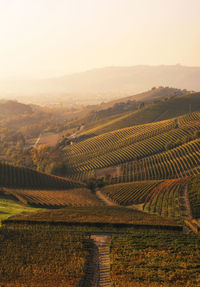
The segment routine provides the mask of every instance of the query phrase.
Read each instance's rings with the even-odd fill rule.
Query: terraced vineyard
[[[200,113],[196,112],[188,115],[166,121],[131,127],[111,132],[91,138],[76,144],[74,144],[66,148],[66,159],[69,165],[69,175],[75,178],[89,177],[93,170],[118,165],[132,161],[132,164],[125,164],[124,172],[122,166],[122,172],[123,178],[119,181],[125,181],[155,179],[181,177],[194,174],[199,173],[199,139],[194,140],[194,134],[199,132],[200,127],[199,123]],[[148,164],[153,167],[146,171],[141,172]],[[175,156],[175,168],[171,161]],[[186,159],[189,163],[188,167],[183,163]],[[177,159],[182,156],[181,160]],[[83,172],[86,175],[82,176]],[[153,165],[158,165],[158,167]],[[161,170],[156,171],[161,168]]]
[[[194,113],[189,113],[185,115],[178,117],[178,121],[179,125],[184,125],[192,122],[193,121],[199,121],[200,119],[200,113],[198,112],[192,112]]]
[[[139,204],[144,203],[144,201],[146,197],[150,192],[153,189],[158,185],[159,185],[161,181],[148,181],[144,182],[124,183],[110,185],[106,186],[100,190],[113,201],[120,205],[125,206],[129,206],[135,204]]]
[[[66,153],[68,161],[76,171],[83,170],[87,170],[115,165],[126,161],[135,159],[155,153],[161,151],[165,149],[165,143],[158,146],[152,143],[157,142],[160,135],[154,135],[148,130],[151,130],[150,126],[148,125],[145,127],[140,126],[137,133],[137,127],[131,128],[132,135],[126,136],[125,132],[130,132],[129,129],[119,131],[93,138],[71,146],[70,148],[71,150]],[[175,132],[174,138],[178,132],[173,130],[168,132],[162,133],[162,136],[168,138],[170,137],[170,133],[172,133],[171,137],[173,138],[173,133]],[[180,132],[180,138],[185,137],[188,133]],[[160,134],[161,133],[159,129],[155,131]],[[149,132],[144,133],[145,128]],[[145,150],[142,148],[146,146]]]
[[[172,110],[157,110],[156,114],[147,108],[115,118],[89,131],[98,134],[80,138],[71,142],[65,137],[58,148],[65,152],[67,169],[66,173],[71,179],[46,174],[22,167],[17,167],[4,163],[0,163],[0,190],[2,227],[0,231],[0,286],[78,286],[82,287],[101,286],[153,286],[196,286],[200,283],[199,272],[199,253],[200,183],[200,111],[158,122],[164,115],[176,114],[176,106],[171,105]],[[151,124],[132,125],[141,121],[137,116],[145,118],[144,111],[150,111]],[[75,180],[89,179],[85,184]],[[103,134],[106,130],[112,130]],[[195,235],[189,234],[193,231]]]
[[[184,185],[192,179],[190,178],[182,178],[182,179],[151,181],[127,183],[123,183],[111,185],[109,185],[101,189],[101,190],[105,195],[118,204],[124,206],[133,206],[134,208],[138,208],[147,212],[157,214],[161,216],[170,217],[180,217],[181,215],[180,192]]]
[[[172,118],[183,115],[188,113],[188,108],[191,103],[194,112],[200,110],[200,93],[191,93],[193,94],[188,94],[184,96],[180,96],[170,99],[166,101],[161,101],[157,103],[147,106],[139,110],[127,113],[123,115],[119,115],[112,117],[106,117],[99,121],[90,122],[85,125],[84,131],[80,134],[85,135],[99,135],[107,132],[116,130],[135,125],[139,125],[152,122],[164,120]]]
[[[91,153],[95,151],[99,154],[101,154],[103,150],[107,152],[120,148],[127,146],[138,141],[143,140],[159,133],[168,131],[174,128],[176,124],[175,120],[163,121],[165,122],[144,125],[136,126],[131,127],[115,131],[108,133],[92,138],[86,140],[76,144],[74,144],[66,149],[66,152],[69,160],[72,160],[79,156],[84,159],[86,157],[95,157]]]
[[[89,189],[83,188],[78,189],[60,190],[34,190],[12,189],[4,189],[7,195],[11,195],[23,204],[35,207],[52,208],[59,208],[67,206],[90,206],[103,205],[103,203],[96,198]],[[0,197],[2,192],[1,190]]]
[[[196,139],[187,143],[171,149],[165,152],[162,152],[151,156],[145,157],[143,159],[131,161],[127,161],[126,163],[120,165],[121,175],[116,178],[111,179],[110,183],[130,182],[135,181],[139,181],[154,180],[176,178],[196,175],[200,173],[200,139]],[[70,176],[74,179],[79,180],[83,180],[95,176],[95,168],[92,170],[74,171],[74,173]]]
[[[93,169],[94,170],[90,170],[86,171],[84,170],[80,172],[75,173],[77,172],[71,171],[73,172],[69,174],[68,172],[68,174],[72,180],[80,181],[82,182],[86,181],[90,178],[94,178],[95,176],[95,170]]]
[[[199,274],[199,236],[172,233],[150,232],[143,232],[139,231],[132,235],[113,236],[112,239],[110,248],[111,252],[111,276],[114,286],[123,287],[130,287],[134,286],[139,287],[157,287],[164,286],[168,287],[177,286],[189,286],[194,287],[199,286],[200,279]]]
[[[55,287],[66,286],[75,287],[84,275],[84,265],[89,252],[85,246],[85,240],[89,237],[82,234],[70,234],[63,227],[55,228],[43,228],[40,226],[31,226],[27,229],[23,228],[17,228],[11,229],[4,227],[0,229],[0,248],[1,252],[0,261],[0,286],[28,286],[32,287],[55,286]]]
[[[192,215],[195,218],[200,218],[200,176],[197,176],[192,180],[188,186],[188,192],[191,209]],[[200,220],[199,221],[200,223]]]
[[[171,150],[148,157],[137,161],[133,161],[122,165],[121,168],[121,177],[117,180],[120,182],[144,180],[175,178],[190,176],[192,176],[200,173],[200,139],[196,139]]]
[[[0,186],[4,187],[15,188],[40,189],[68,189],[78,187],[83,187],[84,185],[83,183],[77,182],[70,179],[60,177],[39,172],[36,171],[28,168],[22,167],[18,167],[2,162],[0,162]]]
[[[104,227],[109,229],[113,227],[120,228],[124,227],[133,228],[136,226],[147,228],[154,228],[154,227],[167,229],[171,227],[175,229],[180,230],[180,224],[175,220],[171,218],[165,218],[155,215],[148,214],[140,211],[119,207],[100,206],[86,207],[66,207],[65,209],[53,210],[49,210],[25,215],[15,216],[2,222],[5,224],[30,224],[41,223],[60,224],[73,226],[73,224],[78,227],[80,231],[80,226],[102,228]]]
[[[152,189],[152,190],[146,197],[144,202],[143,209],[144,210],[150,213],[154,213],[159,215],[173,217],[181,217],[181,211],[180,194],[181,190],[186,183],[191,179],[189,178],[182,178],[184,179],[171,180],[167,180],[159,184],[159,185]]]

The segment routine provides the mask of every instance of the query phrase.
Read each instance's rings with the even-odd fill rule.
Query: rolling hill
[[[200,93],[193,93],[181,96],[174,96],[166,98],[162,100],[156,101],[152,104],[144,106],[144,107],[134,111],[122,114],[122,115],[118,114],[113,116],[106,116],[99,120],[90,120],[90,122],[85,125],[84,130],[79,135],[98,135],[110,131],[123,128],[128,127],[135,125],[140,125],[145,123],[149,123],[168,119],[182,115],[192,111],[193,112],[200,110]]]
[[[2,255],[0,259],[3,267],[0,271],[3,285],[11,281],[15,285],[23,284],[27,278],[35,286],[48,284],[71,286],[72,281],[76,285],[86,286],[97,277],[96,269],[105,270],[101,273],[104,282],[120,283],[122,287],[128,279],[132,284],[136,277],[144,281],[144,273],[148,287],[150,275],[159,285],[163,280],[160,275],[168,282],[191,286],[195,286],[198,281],[198,254],[200,222],[199,216],[200,196],[199,188],[200,166],[200,93],[164,95],[159,93],[159,89],[153,89],[147,96],[154,104],[146,104],[133,111],[133,106],[127,110],[129,102],[106,109],[97,111],[92,116],[91,123],[85,122],[81,124],[80,117],[75,123],[74,138],[79,133],[82,137],[80,141],[63,137],[63,144],[56,146],[62,153],[66,168],[66,179],[23,167],[19,167],[0,162],[0,217],[2,224],[0,231]],[[74,270],[74,265],[79,271],[79,276]],[[110,260],[113,266],[110,272]],[[151,95],[158,93],[156,98]]]
[[[182,190],[186,184],[192,181],[192,177],[185,177],[187,178],[164,180],[159,180],[155,181],[151,180],[145,181],[137,181],[129,183],[124,183],[109,185],[101,189],[104,194],[119,205],[137,209],[142,210],[146,212],[156,214],[161,216],[168,217],[180,218],[182,215],[181,204]]]
[[[85,129],[89,129],[93,126],[97,126],[107,122],[111,121],[120,117],[128,113],[136,111],[147,105],[159,102],[162,100],[166,101],[172,98],[189,94],[191,93],[189,91],[166,87],[161,87],[157,88],[153,88],[150,90],[142,93],[127,97],[120,98],[116,100],[111,101],[97,105],[91,105],[87,106],[84,110],[85,110],[86,116],[80,117],[73,121],[68,123],[67,127],[76,127],[84,125]]]
[[[22,103],[16,102],[18,101],[6,100],[1,100],[0,103],[0,119],[3,119],[19,115],[28,114],[32,113],[33,111],[30,105],[26,105]]]
[[[28,189],[58,189],[56,190],[63,189],[69,189],[73,188],[84,187],[84,184],[79,182],[74,181],[70,179],[60,177],[36,171],[35,170],[24,167],[20,167],[5,163],[6,162],[0,162],[0,187]]]
[[[133,180],[151,179],[155,179],[170,177],[178,177],[191,172],[197,173],[200,164],[198,156],[199,148],[199,128],[200,112],[193,113],[163,121],[134,126],[108,132],[98,136],[93,137],[71,145],[65,148],[66,159],[69,169],[69,174],[73,175],[88,172],[94,175],[95,169],[121,165],[121,173],[128,179],[128,175],[132,171]],[[179,158],[183,158],[183,162],[187,159],[189,164],[185,166]],[[168,168],[173,163],[179,167]],[[157,169],[158,164],[159,168]]]
[[[54,209],[61,208],[68,206],[92,206],[103,205],[103,202],[99,201],[91,191],[87,189],[84,183],[78,182],[67,178],[63,178],[39,172],[23,167],[17,167],[4,163],[0,163],[0,205],[2,204],[8,207],[15,205],[15,209],[20,209],[20,206],[16,206],[16,204],[29,207],[36,208],[46,208]],[[21,207],[22,211],[26,209]],[[8,216],[11,212],[7,212]],[[1,212],[1,205],[0,207],[0,214]],[[27,211],[29,211],[28,207]]]
[[[185,95],[193,92],[191,91],[192,92],[185,90],[187,89],[181,89],[170,87],[165,87],[159,86],[161,87],[153,87],[150,89],[144,92],[131,95],[131,96],[119,98],[105,103],[101,103],[99,106],[101,107],[99,108],[107,108],[112,107],[116,104],[123,103],[129,103],[130,101],[147,102],[145,103],[156,101],[163,100],[163,99],[172,97]]]

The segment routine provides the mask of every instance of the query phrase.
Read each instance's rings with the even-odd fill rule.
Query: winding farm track
[[[180,202],[181,206],[180,206],[182,214],[181,214],[183,221],[183,229],[185,233],[190,233],[192,232],[198,234],[199,230],[198,226],[193,222],[193,220],[191,210],[188,193],[188,186],[186,183],[182,188],[180,194]]]
[[[189,201],[188,192],[188,186],[186,183],[182,188],[180,194],[181,209],[182,213],[182,218],[185,219],[189,219],[191,220],[192,218],[191,209]]]
[[[37,147],[38,144],[41,138],[41,134],[42,136],[41,132],[37,139],[34,145],[32,146]]]
[[[180,205],[182,221],[183,228],[183,232],[186,233],[192,233],[190,232],[198,233],[198,229],[199,230],[197,226],[193,221],[191,210],[188,193],[188,186],[186,183],[184,186],[183,184],[180,194]],[[105,196],[100,190],[97,190],[96,193],[97,198],[98,198],[106,204],[104,205],[111,206],[116,206],[120,207],[120,205],[119,205],[110,199]],[[139,206],[137,209],[137,207],[133,205],[131,206],[126,206],[126,208],[134,209],[137,210],[141,210]]]
[[[90,249],[88,258],[86,262],[86,267],[85,276],[82,281],[78,284],[78,287],[110,287],[112,286],[111,282],[110,273],[110,257],[109,246],[108,242],[111,236],[107,235],[93,234],[90,237]]]
[[[106,204],[104,205],[111,206],[119,206],[120,208],[120,205],[119,205],[105,196],[100,190],[97,190],[96,193],[97,198],[104,202]]]

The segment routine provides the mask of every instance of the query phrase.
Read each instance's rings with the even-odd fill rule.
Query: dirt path
[[[198,233],[198,226],[193,221],[190,204],[188,194],[188,186],[186,183],[182,188],[180,192],[180,205],[181,213],[183,228],[184,233],[192,233],[190,232]],[[115,206],[122,207],[110,199],[105,196],[100,190],[97,190],[96,193],[97,198],[104,202],[106,206]],[[143,211],[144,212],[142,209],[143,204],[137,204],[139,205],[124,206],[125,208]]]
[[[99,190],[97,190],[96,193],[97,198],[104,202],[106,204],[104,205],[111,206],[123,207],[125,208],[132,209],[136,210],[143,211],[143,207],[144,203],[140,204],[133,204],[129,206],[123,206],[118,204],[107,197]]]
[[[79,129],[79,130],[75,132],[68,137],[70,139],[74,139],[77,135],[77,134],[83,130],[84,129],[84,125],[82,125]]]
[[[120,208],[120,205],[119,205],[105,196],[100,190],[97,190],[96,192],[96,196],[101,200],[108,206],[119,206]]]
[[[198,234],[199,228],[197,224],[193,222],[193,220],[191,210],[188,193],[188,186],[186,183],[182,188],[180,194],[180,202],[181,214],[183,222],[183,229],[184,233],[193,233],[191,232]]]
[[[42,134],[40,132],[40,134],[36,141],[34,145],[34,147],[38,147],[37,146],[40,140]]]
[[[182,188],[180,194],[180,200],[181,206],[182,218],[185,219],[190,219],[191,221],[192,217],[191,210],[188,194],[188,186],[186,183]]]
[[[88,259],[86,263],[86,270],[84,279],[80,282],[78,286],[81,287],[110,287],[112,286],[111,282],[110,273],[110,263],[109,246],[108,242],[111,236],[107,235],[102,235],[92,234],[90,237],[90,252]]]

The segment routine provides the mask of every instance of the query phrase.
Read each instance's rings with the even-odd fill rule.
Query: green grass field
[[[8,199],[1,199],[0,197],[0,224],[1,226],[1,221],[6,219],[11,216],[15,215],[24,214],[32,212],[40,211],[42,209],[37,208],[33,208],[26,206],[24,206],[13,201]]]

